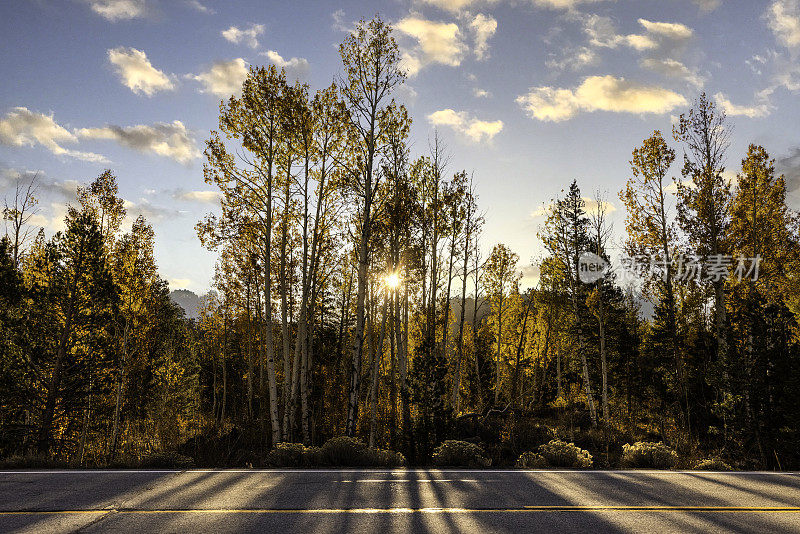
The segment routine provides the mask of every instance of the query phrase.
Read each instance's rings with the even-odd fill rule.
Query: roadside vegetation
[[[219,207],[195,225],[202,245],[219,254],[211,292],[201,298],[197,319],[189,319],[173,301],[155,263],[153,227],[142,217],[129,221],[111,170],[79,187],[62,231],[50,236],[31,225],[37,202],[36,180],[19,184],[3,212],[7,232],[0,242],[0,454],[5,468],[62,466],[199,467],[445,466],[450,467],[800,469],[800,330],[800,219],[786,204],[786,184],[765,148],[752,144],[745,154],[728,153],[732,124],[704,93],[677,119],[673,133],[655,131],[632,150],[628,179],[621,193],[586,192],[586,178],[551,185],[556,196],[543,210],[538,235],[543,257],[521,259],[508,246],[484,241],[484,216],[503,207],[480,205],[476,185],[503,177],[472,177],[434,131],[423,150],[409,142],[410,112],[395,99],[405,79],[391,28],[378,18],[358,24],[342,43],[340,77],[327,88],[293,83],[276,67],[252,67],[239,95],[220,103],[219,128],[207,136],[203,177],[220,195]],[[631,281],[610,270],[587,282],[578,271],[584,251],[610,262],[618,233],[626,257],[649,259]],[[625,228],[612,235],[609,218],[612,201],[626,208]],[[687,277],[685,258],[717,268]],[[758,269],[736,277],[740,258],[757,258]],[[531,183],[551,183],[531,169]],[[522,286],[523,269],[534,285]]]

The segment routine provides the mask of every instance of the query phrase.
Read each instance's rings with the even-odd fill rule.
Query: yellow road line
[[[130,514],[398,514],[477,513],[525,513],[548,512],[697,512],[724,513],[800,513],[800,507],[733,507],[711,506],[528,506],[519,508],[419,508],[353,508],[331,509],[155,509],[148,510],[138,509],[72,510],[0,511],[0,516],[19,515],[101,514],[109,513]]]

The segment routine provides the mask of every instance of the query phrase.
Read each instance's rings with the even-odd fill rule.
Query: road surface
[[[569,532],[800,532],[800,473],[738,473],[622,471],[416,470],[292,470],[8,471],[0,472],[0,532],[206,532],[329,533],[352,532],[474,532],[478,533]]]

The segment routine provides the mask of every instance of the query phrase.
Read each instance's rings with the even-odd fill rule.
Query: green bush
[[[719,471],[731,471],[732,467],[725,462],[719,458],[712,458],[708,459],[704,459],[698,462],[694,466],[694,470]]]
[[[281,442],[276,444],[274,448],[267,454],[266,462],[268,466],[275,467],[299,467],[305,464],[306,448],[302,443],[297,443]]]
[[[139,468],[169,468],[182,469],[193,468],[195,465],[193,458],[174,452],[156,452],[143,456],[137,463]]]
[[[352,467],[366,466],[366,454],[367,446],[362,442],[354,438],[343,436],[333,438],[327,441],[321,448],[318,455],[319,461],[321,465],[331,466]]]
[[[623,447],[623,452],[621,460],[621,466],[629,468],[644,468],[667,469],[674,467],[678,459],[677,453],[672,449],[660,442],[636,442],[632,445],[627,443]]]
[[[540,446],[538,450],[540,455],[544,458],[549,465],[553,467],[570,468],[578,468],[587,469],[592,467],[593,461],[591,454],[587,451],[578,447],[575,444],[556,439]]]
[[[316,446],[309,446],[305,448],[303,454],[303,465],[310,467],[319,466],[323,465],[321,458],[321,448]]]
[[[406,461],[403,455],[397,452],[379,449],[370,449],[362,442],[356,439],[347,437],[337,437],[330,440],[321,447],[306,447],[300,443],[279,443],[267,454],[266,463],[272,467],[298,467],[302,466],[313,467],[323,466],[340,467],[397,467],[405,465]]]
[[[446,440],[435,449],[432,456],[433,463],[438,466],[457,467],[469,467],[471,468],[488,467],[492,462],[487,458],[483,449],[479,446],[469,442],[453,440]]]
[[[540,469],[549,467],[547,460],[540,454],[531,451],[527,451],[520,455],[516,462],[517,467],[529,469]]]
[[[374,467],[382,467],[386,468],[397,467],[401,467],[406,465],[406,458],[400,453],[395,451],[379,449],[366,449],[367,457],[368,461],[367,465]]]

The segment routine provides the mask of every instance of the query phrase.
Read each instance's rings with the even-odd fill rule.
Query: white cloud
[[[67,214],[67,204],[63,202],[51,202],[45,211],[40,211],[36,213],[30,218],[29,223],[31,226],[43,228],[50,232],[64,231],[66,227],[65,222],[65,218]]]
[[[131,201],[127,199],[123,199],[123,206],[127,213],[122,225],[127,226],[132,225],[136,218],[140,215],[144,216],[148,221],[159,221],[168,218],[180,217],[188,212],[170,208],[164,207],[152,204],[149,199],[141,198],[139,202]]]
[[[43,179],[38,182],[38,188],[43,191],[58,198],[67,200],[69,201],[77,198],[77,189],[80,184],[77,180],[73,180],[71,179],[60,181],[49,179]]]
[[[497,0],[490,0],[486,1],[480,0],[420,0],[420,3],[434,6],[453,13],[459,13],[470,8],[474,5],[483,4],[491,4],[496,3]]]
[[[213,94],[219,97],[225,98],[241,93],[242,85],[248,74],[248,70],[246,62],[241,58],[237,58],[232,60],[215,62],[208,71],[195,75],[188,75],[187,77],[201,83],[204,88],[200,91]]]
[[[667,77],[679,78],[685,80],[700,89],[705,83],[705,78],[696,72],[690,69],[684,64],[676,59],[668,58],[651,58],[642,59],[641,66],[648,69],[661,74]]]
[[[722,0],[693,0],[694,3],[699,7],[701,11],[707,13],[711,12],[715,10],[722,4]]]
[[[60,201],[74,201],[77,197],[77,188],[80,184],[75,180],[70,179],[66,180],[56,180],[47,176],[45,172],[40,170],[35,171],[27,170],[22,171],[0,165],[0,192],[14,188],[18,185],[26,185],[35,179],[37,195],[35,196],[40,200],[44,198],[52,199],[54,198]]]
[[[589,41],[588,46],[570,50],[560,59],[552,59],[547,62],[548,67],[560,70],[568,68],[578,70],[584,66],[596,63],[597,59],[595,48],[617,48],[621,46],[632,48],[645,54],[639,65],[644,68],[671,78],[682,79],[698,88],[704,86],[705,78],[694,69],[687,66],[680,60],[694,35],[694,31],[682,23],[652,21],[642,18],[637,20],[644,30],[644,34],[619,34],[613,20],[606,16],[572,13],[567,17],[581,22]]]
[[[95,13],[112,22],[143,17],[147,14],[147,6],[145,0],[86,0],[90,7]]]
[[[694,35],[694,31],[681,23],[655,22],[644,19],[637,20],[646,30],[648,36],[656,43],[656,47],[648,51],[647,57],[643,58],[640,64],[643,68],[656,72],[666,77],[684,80],[697,88],[701,88],[705,83],[705,78],[696,70],[686,65],[681,59]]]
[[[232,26],[220,33],[225,39],[234,44],[245,44],[254,49],[259,47],[258,36],[264,33],[265,29],[265,26],[261,24],[252,24],[251,22],[249,29],[241,29],[235,26]]]
[[[180,120],[176,120],[171,123],[156,123],[152,125],[139,125],[127,127],[111,125],[100,128],[85,128],[77,130],[76,134],[81,137],[91,139],[113,140],[123,146],[142,152],[150,152],[169,158],[186,165],[201,156],[193,137]]]
[[[406,51],[403,51],[401,56],[400,67],[405,71],[408,76],[413,77],[422,69],[423,65],[422,61],[417,57]]]
[[[562,57],[558,58],[552,57],[544,63],[550,69],[562,71],[568,69],[576,71],[588,66],[594,65],[598,62],[599,58],[594,49],[585,46],[569,49],[571,48],[564,49]]]
[[[589,43],[595,47],[610,48],[616,48],[620,46],[627,46],[641,51],[647,49],[655,48],[659,45],[652,38],[646,35],[633,34],[625,35],[619,34],[613,21],[610,17],[593,14],[586,15],[577,13],[570,16],[573,18],[578,18],[583,24],[585,33],[589,39]]]
[[[487,98],[491,97],[491,93],[489,91],[479,88],[474,88],[473,91],[473,95],[477,98]]]
[[[795,48],[800,46],[800,0],[775,0],[768,8],[766,15],[769,26],[779,42],[789,48]]]
[[[215,10],[203,4],[198,0],[186,0],[187,5],[192,8],[199,12],[212,15],[216,13]]]
[[[310,71],[310,66],[308,61],[304,58],[293,57],[286,61],[279,53],[273,50],[269,50],[263,54],[277,67],[282,68],[286,71],[288,79],[297,78],[295,79],[305,80],[307,79]]]
[[[770,70],[770,84],[757,95],[759,99],[768,99],[778,88],[784,88],[791,92],[795,92],[800,91],[800,64],[791,56],[794,52],[786,53],[780,53],[776,51],[770,51],[768,54],[768,59],[764,66]]]
[[[216,203],[222,196],[220,191],[205,190],[203,191],[178,191],[174,194],[174,198],[181,200],[205,203]]]
[[[665,113],[680,105],[688,103],[682,95],[660,87],[642,85],[609,75],[588,77],[575,89],[545,87],[534,87],[526,94],[520,96],[515,100],[525,111],[527,115],[538,120],[556,122],[570,119],[580,112],[605,111],[635,113]]]
[[[432,113],[427,116],[428,122],[435,126],[446,126],[463,135],[473,142],[478,143],[485,139],[489,141],[502,130],[504,125],[501,120],[491,121],[486,121],[480,120],[471,116],[466,112],[457,112],[449,108]]]
[[[581,197],[584,202],[584,207],[585,211],[589,214],[596,213],[600,207],[608,214],[613,212],[617,209],[614,204],[609,201],[605,200],[601,200],[593,199],[589,197]]]
[[[46,148],[52,153],[59,156],[66,156],[90,162],[103,163],[108,161],[104,156],[94,153],[77,151],[63,148],[61,143],[77,143],[78,139],[75,135],[54,121],[53,114],[47,115],[31,111],[24,107],[15,107],[0,121],[0,144],[17,147],[41,145]]]
[[[477,59],[482,60],[489,58],[488,47],[488,40],[493,36],[497,29],[497,20],[490,16],[479,14],[470,22],[470,27],[473,31],[475,36],[475,43],[474,52]]]
[[[412,103],[416,101],[418,94],[414,87],[407,83],[402,83],[396,90],[395,94],[396,98],[399,102]]]
[[[459,66],[468,47],[464,42],[458,26],[454,23],[437,22],[424,19],[417,16],[410,16],[400,20],[394,27],[401,33],[414,39],[417,44],[412,49],[403,51],[403,66],[411,76],[415,75],[420,69],[427,65],[437,63],[452,66]]]
[[[177,288],[178,289],[184,289],[190,286],[192,282],[190,279],[176,278],[169,278],[169,284],[171,289]]]
[[[331,16],[333,20],[332,27],[334,30],[343,32],[348,33],[352,33],[355,27],[353,23],[349,24],[345,23],[345,12],[343,9],[339,9],[332,13]]]
[[[542,205],[534,210],[530,213],[531,218],[539,218],[548,216],[552,212],[553,204]]]
[[[662,36],[674,40],[683,40],[690,39],[693,35],[693,30],[682,24],[678,23],[654,22],[641,18],[637,21],[650,33]]]
[[[664,191],[674,194],[677,194],[678,190],[678,178],[674,178],[664,189]],[[681,179],[680,182],[682,186],[692,189],[697,188],[691,178]]]
[[[691,178],[681,179],[673,177],[669,184],[663,190],[676,196],[678,192],[678,185],[680,182],[680,186],[688,189],[696,189],[697,187]],[[725,169],[722,174],[722,178],[728,185],[735,186],[738,181],[737,172]]]
[[[116,71],[122,83],[129,88],[136,94],[142,93],[151,96],[159,91],[173,90],[175,87],[169,76],[160,70],[153,67],[144,52],[134,48],[119,47],[107,50],[109,61],[116,67]]]
[[[588,37],[590,45],[603,48],[615,48],[622,46],[629,47],[641,52],[648,51],[670,56],[682,51],[689,39],[693,38],[693,30],[683,24],[666,22],[656,22],[641,18],[637,22],[644,28],[644,34],[619,34],[614,21],[611,17],[594,14],[584,14],[575,12],[567,16],[582,23],[584,32]]]
[[[551,9],[561,9],[563,10],[572,9],[580,5],[596,3],[604,0],[531,0],[535,6]]]
[[[417,0],[417,3],[431,5],[453,13],[460,13],[479,6],[492,6],[501,0]],[[528,0],[529,3],[536,7],[557,10],[571,10],[579,6],[601,2],[609,0]]]
[[[733,104],[726,96],[724,93],[719,92],[714,95],[714,98],[719,106],[724,110],[727,115],[734,116],[744,116],[750,118],[759,118],[764,117],[770,114],[770,108],[768,104],[763,103],[752,106],[745,106]]]

